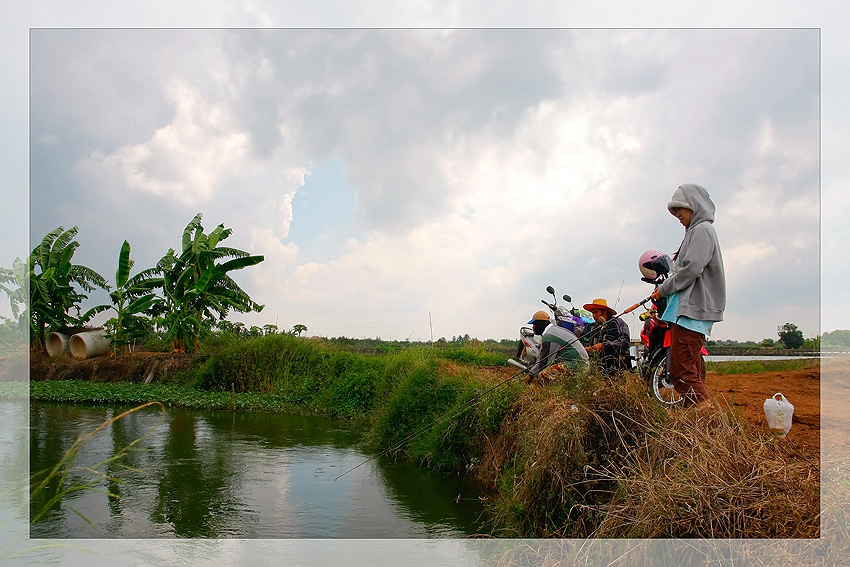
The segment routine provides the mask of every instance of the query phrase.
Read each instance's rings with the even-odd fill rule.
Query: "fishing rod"
[[[588,339],[597,339],[596,335],[600,335],[607,327],[610,322],[627,314],[635,310],[639,307],[644,305],[652,299],[651,295],[608,319],[604,323],[598,324],[586,334],[582,335],[586,342]]]
[[[394,445],[360,463],[336,477],[335,481],[364,465],[396,450],[412,439],[422,434],[443,422],[456,417],[480,401],[483,397],[513,380],[522,374],[529,373],[534,364],[523,368],[514,374],[479,395],[472,398],[457,408],[450,411],[410,434]],[[577,342],[581,342],[578,336],[560,347],[545,358],[553,359],[560,351]],[[652,297],[647,297],[611,319],[617,318],[630,312],[649,301]],[[601,326],[594,330],[599,331]]]
[[[629,307],[621,312],[607,319],[605,323],[601,324],[597,324],[594,328],[587,332],[587,334],[583,334],[581,338],[586,339],[595,338],[594,335],[599,334],[606,327],[608,322],[621,317],[633,311],[639,307],[644,305],[652,299],[652,295]]]
[[[653,299],[652,296],[650,296],[631,306],[614,317],[615,318],[621,317],[621,316],[631,312],[638,308],[638,307],[642,306]]]

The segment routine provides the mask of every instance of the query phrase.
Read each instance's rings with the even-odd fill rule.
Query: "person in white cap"
[[[572,323],[566,321],[564,327],[552,323],[548,313],[542,310],[536,312],[529,323],[533,326],[535,335],[541,335],[541,345],[537,360],[529,369],[529,374],[526,380],[527,384],[536,379],[545,383],[549,381],[557,374],[567,374],[588,368],[588,355],[575,333],[575,329]]]
[[[685,184],[678,187],[667,206],[668,210],[685,228],[685,236],[674,257],[674,271],[656,289],[651,296],[654,301],[666,296],[668,302],[661,319],[671,323],[670,376],[675,389],[683,398],[683,405],[710,406],[710,396],[706,388],[701,353],[706,337],[711,331],[714,323],[722,321],[726,303],[725,271],[719,241],[713,225],[716,208],[706,189],[696,184]]]

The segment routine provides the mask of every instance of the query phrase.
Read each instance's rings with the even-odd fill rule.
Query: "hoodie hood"
[[[686,205],[694,212],[689,227],[689,229],[703,222],[713,223],[715,218],[715,206],[706,189],[701,186],[694,184],[682,184],[676,191],[671,202],[682,203]]]

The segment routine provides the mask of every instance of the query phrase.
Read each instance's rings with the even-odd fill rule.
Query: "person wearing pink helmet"
[[[679,249],[673,257],[674,263],[673,271],[654,291],[651,298],[656,301],[667,298],[667,306],[661,318],[671,324],[670,375],[674,388],[683,398],[683,405],[710,406],[710,395],[706,389],[701,360],[701,351],[714,323],[722,321],[726,303],[725,271],[719,241],[713,225],[716,208],[706,189],[696,184],[685,184],[678,187],[667,206],[668,210],[685,228],[685,234]]]

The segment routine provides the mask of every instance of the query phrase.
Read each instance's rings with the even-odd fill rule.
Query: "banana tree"
[[[205,320],[224,319],[231,310],[240,312],[261,311],[264,306],[254,302],[229,275],[233,271],[261,263],[264,257],[233,248],[219,246],[220,242],[229,237],[232,231],[220,224],[209,234],[204,234],[200,212],[184,229],[180,256],[171,248],[156,266],[162,274],[162,287],[165,298],[163,305],[164,318],[174,350],[183,351],[190,347],[198,349],[201,328]],[[231,258],[221,263],[216,262]]]
[[[154,293],[155,289],[162,287],[162,279],[157,268],[150,268],[130,277],[130,273],[134,263],[130,258],[130,244],[125,239],[119,253],[118,265],[115,282],[116,288],[110,295],[117,316],[107,321],[107,326],[111,331],[113,351],[117,352],[134,340],[140,338],[150,332],[151,326],[150,320],[142,315],[149,312],[163,300]]]
[[[6,294],[9,300],[11,310],[18,332],[25,336],[28,325],[27,321],[28,317],[27,304],[27,264],[19,258],[15,258],[12,268],[0,268],[0,287]]]
[[[81,314],[80,303],[87,298],[86,292],[90,292],[97,288],[108,290],[109,286],[102,276],[88,267],[73,264],[71,260],[79,244],[74,239],[78,230],[76,226],[66,231],[60,226],[46,235],[41,242],[30,254],[26,278],[29,284],[30,305],[31,342],[34,347],[43,348],[47,328],[60,329],[85,325],[96,314],[109,308],[109,305],[98,305]],[[72,309],[76,310],[76,316],[69,313]]]

